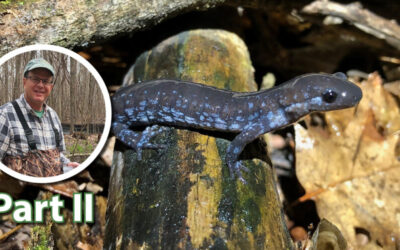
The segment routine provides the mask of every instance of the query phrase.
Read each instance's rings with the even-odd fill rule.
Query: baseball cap
[[[48,70],[52,73],[53,77],[55,75],[55,71],[51,64],[44,59],[42,58],[37,58],[30,60],[25,67],[23,75],[24,74],[25,76],[25,73],[34,69],[39,68],[44,68]]]

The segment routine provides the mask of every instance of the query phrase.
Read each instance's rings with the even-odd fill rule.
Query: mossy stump
[[[224,159],[229,140],[210,136],[207,132],[178,129],[171,129],[154,138],[154,142],[167,145],[166,149],[158,150],[145,150],[141,161],[137,160],[137,155],[133,150],[123,147],[121,143],[117,144],[113,162],[110,184],[106,226],[105,249],[202,249],[206,248],[221,249],[292,249],[293,245],[285,225],[282,209],[276,191],[271,167],[262,160],[248,160],[242,161],[251,171],[243,174],[248,184],[231,179]],[[181,33],[166,40],[140,56],[125,77],[124,84],[132,84],[154,79],[179,79],[201,83],[221,88],[247,92],[256,90],[252,67],[247,49],[241,39],[234,34],[219,30],[194,30]],[[257,146],[249,146],[244,154],[246,158],[252,158],[252,152]],[[259,147],[257,151],[262,152],[261,159],[267,159],[265,149]]]

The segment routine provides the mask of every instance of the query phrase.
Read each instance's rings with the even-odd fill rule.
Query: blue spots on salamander
[[[267,120],[269,123],[268,125],[271,130],[274,129],[281,127],[287,124],[288,122],[285,112],[282,108],[280,108],[274,111],[269,111],[267,114]]]
[[[294,114],[298,115],[302,115],[304,112],[308,112],[309,108],[309,104],[308,102],[304,102],[302,103],[296,103],[292,104],[285,108],[285,112]]]
[[[118,121],[116,121],[112,123],[112,127],[116,127],[120,125],[122,123]]]
[[[220,115],[216,113],[211,113],[210,116],[216,119],[220,117]]]
[[[246,144],[261,134],[268,132],[292,123],[311,111],[322,111],[340,108],[341,106],[327,106],[321,96],[321,91],[334,83],[335,87],[339,85],[346,90],[355,92],[354,87],[344,79],[324,74],[312,74],[297,78],[272,90],[261,91],[256,93],[235,93],[192,83],[170,80],[158,80],[122,89],[113,96],[113,103],[118,104],[114,106],[113,115],[114,121],[112,125],[114,132],[119,139],[139,152],[141,147],[149,147],[149,140],[156,131],[158,127],[150,128],[158,124],[172,126],[235,132],[240,134],[230,143],[231,151],[228,151],[226,161],[232,173],[240,175],[240,164],[238,160],[239,155]],[[141,132],[133,131],[128,128],[146,125],[145,131]],[[355,102],[353,97],[350,104],[345,102],[342,106],[351,106]]]
[[[187,123],[192,124],[196,124],[197,122],[197,120],[195,118],[187,116],[184,117],[186,118],[184,118]]]
[[[170,108],[171,114],[175,117],[183,117],[186,115],[181,111],[179,110],[174,108]]]
[[[241,122],[245,121],[244,117],[242,116],[238,116],[234,119],[237,121]]]
[[[143,101],[139,102],[139,107],[137,108],[141,111],[144,111],[147,107],[146,108],[147,102],[146,101]]]
[[[249,121],[251,121],[259,117],[259,113],[252,113],[254,114],[250,114],[248,118]]]
[[[307,105],[307,103],[296,103],[289,106],[290,107],[291,107],[299,109],[299,108],[302,109],[306,107]]]
[[[172,117],[170,116],[162,116],[162,118],[161,119],[167,122],[173,122],[174,121]]]
[[[216,123],[222,124],[226,124],[226,122],[219,117],[216,117],[215,120]]]
[[[225,129],[223,130],[227,129],[227,124],[225,123],[216,122],[214,125],[215,125],[215,128],[220,129]]]
[[[161,108],[163,112],[168,113],[170,113],[171,112],[169,107],[163,106],[161,107],[163,108]]]
[[[315,105],[319,105],[322,106],[323,104],[322,98],[319,96],[317,97],[315,97],[310,100],[310,103]]]
[[[126,110],[125,108],[125,113],[126,113],[128,117],[133,117],[135,113],[136,109],[137,108],[127,108]]]
[[[150,98],[149,103],[153,105],[157,105],[158,103],[158,98],[156,99],[151,99]]]
[[[147,122],[149,121],[147,116],[146,111],[142,112],[137,113],[136,118],[138,121],[143,122]]]
[[[229,128],[233,130],[236,130],[240,129],[241,126],[237,123],[234,123],[230,124]]]
[[[114,117],[114,120],[118,122],[122,122],[126,120],[126,116],[121,114],[114,114],[113,119]]]
[[[147,110],[146,111],[147,120],[143,122],[147,122],[154,121],[156,119],[155,114],[156,113],[152,110],[149,109]]]

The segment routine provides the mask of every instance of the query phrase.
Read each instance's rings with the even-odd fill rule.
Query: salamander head
[[[307,104],[307,109],[309,112],[316,111],[324,111],[342,109],[355,106],[362,99],[362,92],[360,88],[354,84],[348,81],[346,76],[342,73],[336,73],[334,74],[310,74],[301,76],[293,80],[291,88],[295,90],[294,94],[298,100],[297,102]]]

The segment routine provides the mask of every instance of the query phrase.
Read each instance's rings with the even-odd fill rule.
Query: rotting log
[[[202,249],[206,248],[225,249],[292,249],[293,245],[286,227],[281,204],[276,191],[274,176],[266,155],[265,147],[261,147],[256,143],[245,148],[244,159],[251,159],[256,155],[263,160],[244,160],[245,165],[250,169],[250,173],[243,173],[248,185],[230,178],[224,159],[229,140],[210,136],[205,132],[191,131],[183,129],[171,129],[155,137],[153,142],[167,145],[166,150],[144,150],[142,160],[138,160],[135,152],[128,148],[123,147],[121,142],[117,143],[111,172],[104,249]],[[257,89],[253,77],[253,70],[247,49],[242,40],[232,33],[219,30],[196,30],[181,33],[164,41],[151,50],[142,54],[131,68],[124,80],[125,85],[153,79],[166,78],[180,79],[197,82],[237,91],[253,91]]]
[[[80,0],[61,0],[57,1],[37,0],[20,1],[12,0],[0,3],[0,57],[16,48],[32,44],[50,44],[62,46],[68,48],[84,47],[99,41],[103,41],[124,34],[131,34],[137,31],[149,28],[167,19],[187,12],[210,9],[220,5],[239,6],[247,6],[251,8],[259,8],[267,6],[274,10],[277,5],[281,5],[280,1],[262,0],[184,0],[164,0],[152,1],[144,0],[122,1],[106,1],[94,0],[90,1]]]
[[[194,10],[206,10],[224,2],[227,0],[191,0],[187,1],[171,0],[150,1],[146,0],[122,1],[101,1],[67,0],[57,1],[36,0],[32,1],[10,1],[0,4],[0,56],[12,50],[25,45],[40,43],[52,44],[70,48],[85,46],[97,40],[103,40],[125,33],[129,33],[150,27],[168,18],[178,14]]]

